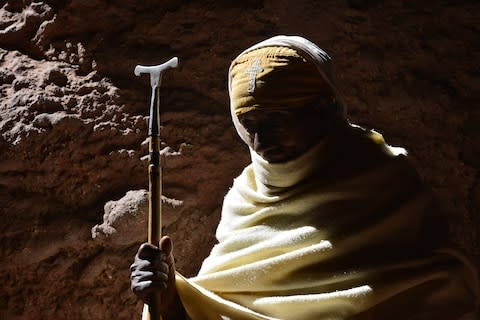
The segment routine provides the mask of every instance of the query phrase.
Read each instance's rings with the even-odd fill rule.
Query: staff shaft
[[[149,128],[148,132],[149,138],[149,165],[148,169],[149,177],[149,202],[148,225],[148,242],[158,247],[161,238],[162,226],[162,205],[161,201],[162,189],[162,174],[160,152],[160,120],[159,109],[160,105],[159,100],[159,87],[152,87],[152,94],[150,110]],[[148,309],[151,320],[157,320],[161,319],[158,309],[159,301],[160,297],[158,293],[154,293],[152,297],[152,303],[149,304]]]
[[[160,152],[160,136],[159,132],[160,128],[159,103],[159,88],[152,88],[152,96],[150,112],[149,129],[149,169],[149,205],[148,228],[148,242],[158,247],[161,236],[162,226],[161,220],[162,210],[161,196],[162,192],[162,174]]]

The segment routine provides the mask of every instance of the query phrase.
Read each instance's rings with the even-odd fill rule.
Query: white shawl
[[[204,262],[197,277],[186,279],[177,273],[177,289],[189,316],[194,320],[225,319],[294,319],[307,320],[330,319],[455,319],[475,310],[478,300],[478,281],[475,269],[461,254],[449,249],[439,249],[435,228],[430,227],[437,218],[432,207],[432,198],[407,160],[385,144],[379,134],[348,125],[339,129],[334,138],[316,146],[296,160],[280,164],[270,164],[251,150],[252,162],[234,182],[224,201],[221,220],[217,230],[218,243]],[[268,45],[285,45],[302,51],[317,64],[320,74],[334,89],[340,106],[345,107],[341,96],[337,93],[329,68],[324,68],[329,56],[308,40],[298,37],[277,36],[246,50]]]
[[[373,133],[350,127],[346,139],[358,139],[357,144],[369,144],[381,159],[380,163],[368,164],[378,158],[348,154],[328,159],[321,155],[329,152],[331,145],[319,145],[298,159],[289,163],[271,165],[252,152],[252,162],[235,181],[225,200],[217,235],[219,241],[203,264],[198,276],[188,281],[179,277],[179,292],[192,319],[219,319],[219,313],[226,319],[349,319],[369,312],[376,316],[372,319],[404,319],[423,314],[419,319],[433,319],[438,314],[452,313],[452,319],[471,310],[478,285],[474,267],[454,250],[432,250],[428,225],[431,218],[430,197],[403,156],[394,156],[385,145],[376,143],[367,137]],[[363,164],[356,170],[347,174],[338,171],[342,161],[356,161]],[[398,315],[394,317],[376,309],[386,309]],[[198,290],[197,294],[191,295],[190,288]],[[398,309],[408,303],[409,308]],[[452,303],[460,309],[451,309]]]

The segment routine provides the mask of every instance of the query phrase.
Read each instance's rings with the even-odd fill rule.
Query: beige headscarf
[[[231,91],[231,106],[236,116],[252,110],[262,109],[280,109],[299,108],[311,103],[320,95],[334,100],[332,90],[319,74],[314,63],[305,59],[295,50],[291,48],[275,46],[268,46],[248,52],[238,57],[233,61],[231,69],[232,84]]]

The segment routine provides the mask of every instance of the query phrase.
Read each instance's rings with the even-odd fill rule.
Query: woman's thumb
[[[162,252],[167,256],[169,256],[172,252],[173,248],[173,244],[171,238],[168,236],[163,236],[160,240],[159,247]]]

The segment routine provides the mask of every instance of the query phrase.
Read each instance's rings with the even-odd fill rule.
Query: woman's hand
[[[170,237],[164,236],[160,241],[160,248],[150,244],[144,243],[140,246],[133,263],[130,268],[131,272],[131,290],[142,300],[148,305],[153,297],[153,293],[158,292],[160,296],[159,307],[160,313],[165,314],[177,309],[180,302],[176,289],[175,282],[175,266],[173,254],[173,246]]]

